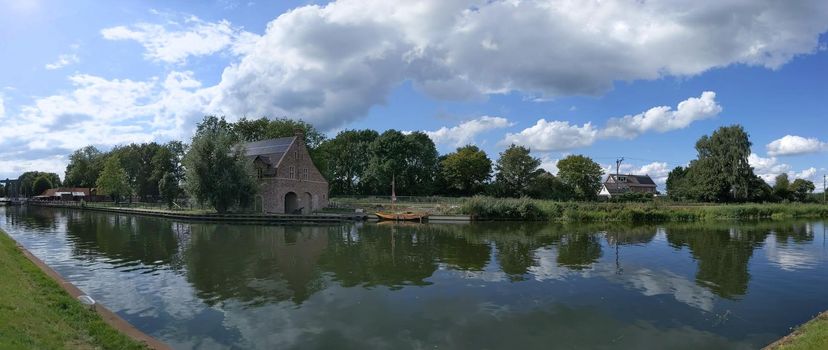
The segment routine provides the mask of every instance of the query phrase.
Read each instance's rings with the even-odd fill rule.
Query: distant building
[[[98,201],[102,198],[97,195],[97,190],[93,188],[73,188],[62,187],[58,188],[54,188],[46,190],[42,194],[32,197],[37,200],[46,200],[77,201],[83,200],[86,201]]]
[[[603,184],[600,191],[599,196],[610,198],[614,196],[630,192],[657,194],[657,187],[656,185],[649,175],[609,174]]]
[[[305,144],[303,134],[298,132],[295,136],[248,143],[244,144],[245,154],[253,163],[256,170],[260,187],[253,204],[256,211],[267,213],[297,213],[308,214],[328,205],[328,194],[329,184],[316,167],[311,159]]]

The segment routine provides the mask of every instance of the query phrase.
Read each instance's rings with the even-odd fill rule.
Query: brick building
[[[329,185],[327,181],[318,170],[311,159],[305,144],[303,134],[297,132],[297,136],[266,140],[248,143],[244,144],[246,157],[252,161],[256,170],[260,188],[254,202],[254,210],[266,213],[298,213],[309,214],[328,205],[328,193]]]

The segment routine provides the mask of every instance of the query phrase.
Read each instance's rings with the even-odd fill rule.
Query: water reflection
[[[797,272],[827,267],[825,249],[813,243],[823,223],[791,222],[676,224],[666,225],[495,223],[464,225],[393,225],[361,224],[309,226],[273,226],[178,222],[154,218],[39,208],[5,209],[0,225],[50,263],[60,264],[69,273],[103,283],[124,284],[117,278],[127,273],[137,294],[107,292],[106,288],[94,289],[108,305],[122,305],[123,315],[135,324],[180,347],[260,347],[339,344],[341,348],[414,346],[499,347],[501,338],[519,335],[521,344],[534,348],[553,338],[575,347],[612,345],[635,348],[648,337],[665,346],[679,339],[704,339],[699,346],[718,347],[756,346],[784,331],[793,324],[775,324],[771,332],[749,322],[751,309],[741,305],[761,305],[769,299],[749,300],[747,296],[770,298],[765,282],[754,285],[753,279],[785,272],[796,284]],[[826,276],[800,275],[812,285],[796,286],[800,291],[828,286]],[[148,285],[164,288],[155,293],[139,289]],[[56,253],[61,243],[69,248],[67,256]],[[152,280],[153,273],[163,270],[162,281]],[[743,313],[735,320],[728,319],[735,309]],[[66,259],[86,262],[75,268]],[[597,329],[605,331],[599,336],[589,336]],[[127,296],[145,304],[124,301]],[[718,305],[730,305],[723,312]]]

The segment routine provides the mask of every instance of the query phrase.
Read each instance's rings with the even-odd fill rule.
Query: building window
[[[289,166],[289,178],[291,179],[295,179],[295,168],[291,166],[290,168]]]
[[[298,151],[294,151],[294,159],[297,160],[299,159]]]
[[[263,177],[263,169],[260,167],[258,167],[257,170],[257,175],[258,179],[262,179]]]
[[[625,176],[619,176],[618,179],[619,182],[626,182],[626,180],[627,180]]]

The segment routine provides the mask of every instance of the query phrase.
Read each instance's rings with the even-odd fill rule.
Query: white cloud
[[[748,160],[750,165],[754,168],[754,173],[768,183],[773,185],[777,176],[784,173],[788,175],[791,180],[798,178],[804,179],[816,182],[818,180],[817,175],[818,171],[814,166],[800,171],[796,171],[788,164],[779,162],[777,158],[772,156],[767,158],[761,157],[754,153],[750,153]]]
[[[496,129],[504,128],[513,125],[505,118],[499,117],[483,116],[476,119],[469,120],[451,128],[443,127],[434,131],[426,131],[426,133],[435,143],[452,145],[458,147],[472,143],[477,135],[484,132]]]
[[[0,131],[0,167],[6,175],[14,175],[15,169],[32,170],[53,170],[65,165],[65,156],[73,150],[90,144],[105,147],[134,142],[145,142],[157,140],[182,139],[190,134],[197,120],[206,113],[203,109],[209,99],[210,89],[199,89],[200,83],[194,79],[191,72],[177,72],[173,71],[162,81],[156,78],[140,81],[125,79],[109,79],[83,74],[69,76],[74,89],[62,93],[37,99],[32,104],[20,107],[20,112],[7,119]]]
[[[5,106],[4,97],[1,93],[0,96],[0,119],[3,119],[5,115]]]
[[[649,131],[664,132],[685,128],[695,121],[711,118],[719,114],[723,108],[715,101],[716,93],[711,91],[704,91],[699,98],[692,97],[680,102],[675,111],[667,106],[654,107],[642,113],[635,115],[628,115],[621,118],[612,118],[608,120],[606,128],[601,133],[603,137],[617,137],[631,139]]]
[[[104,29],[100,32],[104,38],[110,40],[134,40],[141,44],[146,50],[145,57],[154,61],[160,61],[170,63],[184,63],[189,56],[201,56],[214,54],[228,49],[235,54],[243,54],[249,51],[258,38],[255,34],[244,31],[240,28],[234,27],[226,20],[215,22],[206,22],[194,16],[185,19],[183,26],[173,23],[180,30],[168,30],[165,26],[147,23],[139,23],[131,27],[119,26]]]
[[[45,65],[45,69],[50,70],[54,70],[62,68],[66,66],[78,63],[81,60],[77,54],[62,54],[58,56],[57,61]]]
[[[799,136],[787,135],[779,139],[773,141],[766,145],[767,150],[769,155],[774,156],[799,155],[799,154],[816,153],[828,149],[828,143],[820,141],[816,138],[807,138]]]
[[[617,137],[631,139],[650,131],[665,132],[686,127],[695,121],[712,117],[718,114],[723,108],[715,101],[716,93],[711,91],[705,91],[698,98],[692,97],[680,102],[675,111],[666,106],[652,108],[645,112],[635,115],[629,115],[619,118],[610,118],[603,129],[594,128],[591,123],[587,123],[582,126],[572,125],[567,121],[548,121],[541,119],[533,126],[524,130],[517,134],[509,134],[501,141],[502,145],[513,143],[523,145],[538,151],[557,151],[589,146],[599,139]]]
[[[546,152],[553,151],[564,150],[589,146],[594,142],[598,135],[598,131],[589,122],[581,126],[573,125],[566,121],[548,121],[544,119],[539,119],[535,125],[516,134],[510,133],[501,141],[501,145],[515,144],[529,147],[534,151]]]
[[[324,129],[335,128],[365,115],[372,106],[383,104],[390,91],[406,80],[433,98],[462,99],[515,91],[543,99],[572,95],[598,95],[612,88],[614,82],[675,76],[690,76],[737,63],[776,69],[798,54],[808,54],[817,49],[819,34],[828,29],[828,2],[816,0],[785,3],[770,0],[696,3],[569,1],[369,1],[339,0],[327,4],[299,7],[271,21],[262,37],[239,62],[225,69],[213,107],[225,110],[228,115],[263,115],[300,117]],[[694,119],[676,112],[654,111],[657,118],[667,118],[672,129]],[[660,125],[646,125],[642,128],[658,131]],[[700,115],[716,114],[710,109]],[[651,120],[642,115],[642,123]]]
[[[560,159],[554,159],[550,157],[547,155],[543,155],[540,157],[541,161],[540,168],[545,170],[554,175],[558,175],[557,174],[559,170],[557,166],[557,164]]]

